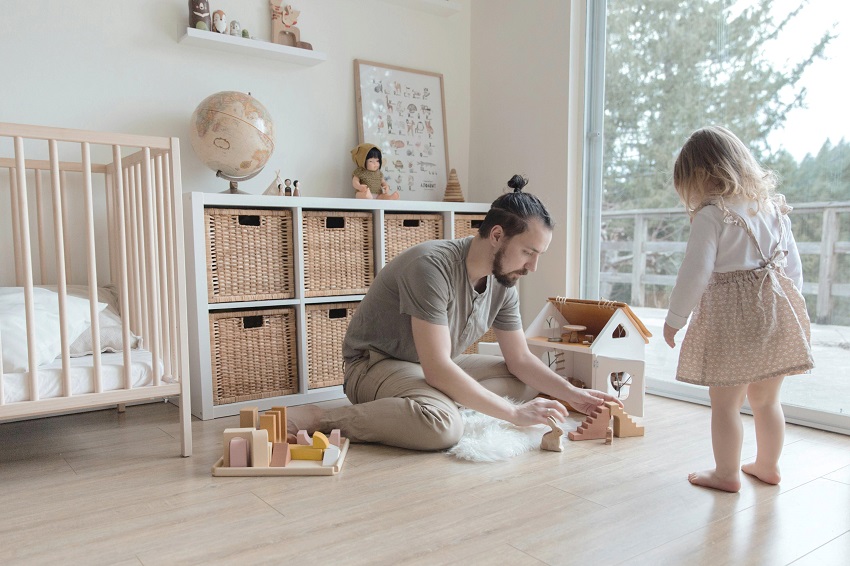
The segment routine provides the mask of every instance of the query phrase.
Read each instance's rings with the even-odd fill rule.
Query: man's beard
[[[514,286],[518,280],[520,276],[524,276],[528,273],[527,269],[516,270],[508,273],[504,272],[503,264],[504,250],[505,249],[501,248],[496,252],[493,262],[492,272],[497,282],[504,286],[509,288]]]

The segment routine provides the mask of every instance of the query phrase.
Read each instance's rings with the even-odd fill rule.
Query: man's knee
[[[444,450],[450,448],[458,443],[463,434],[463,418],[458,411],[447,411],[424,405],[422,410],[426,417],[426,423],[416,434],[414,441],[421,450]]]

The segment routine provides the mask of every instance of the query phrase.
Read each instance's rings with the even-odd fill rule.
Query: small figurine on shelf
[[[275,179],[273,181],[264,192],[263,195],[283,196],[283,183],[280,178],[280,170],[277,170]]]
[[[208,1],[204,0],[189,0],[190,18],[190,27],[201,30],[210,31],[212,27]]]
[[[284,196],[292,196],[292,182],[289,178],[284,181],[284,189],[283,187]]]
[[[391,193],[389,185],[385,180],[381,171],[382,161],[382,154],[378,147],[369,143],[362,143],[350,151],[352,159],[357,166],[353,173],[352,184],[356,192],[356,198],[367,199],[376,198],[386,200],[395,200],[400,198],[397,191]]]
[[[217,10],[213,12],[212,21],[212,30],[218,33],[226,34],[228,29],[227,20],[227,16],[223,10]]]
[[[232,20],[229,25],[229,35],[241,37],[242,35],[241,23],[237,20]]]
[[[453,167],[450,171],[449,177],[445,191],[443,201],[446,202],[464,202],[464,198],[456,171]]]
[[[297,197],[301,196],[299,181],[300,180],[295,180],[293,183],[293,196]]]
[[[286,5],[281,7],[282,0],[269,0],[271,10],[272,24],[272,43],[297,47],[300,40],[300,31],[295,25],[297,21],[300,11],[293,9],[291,5]]]

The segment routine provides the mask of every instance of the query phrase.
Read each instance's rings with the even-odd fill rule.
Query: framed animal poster
[[[359,143],[372,143],[382,151],[382,170],[391,192],[398,190],[403,200],[442,201],[448,178],[448,153],[445,114],[445,103],[442,74],[416,70],[360,60],[354,60],[355,96]]]

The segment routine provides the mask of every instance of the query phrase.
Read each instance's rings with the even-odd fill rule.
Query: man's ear
[[[494,225],[491,229],[489,236],[489,240],[494,244],[499,244],[504,237],[504,231],[501,225]]]

